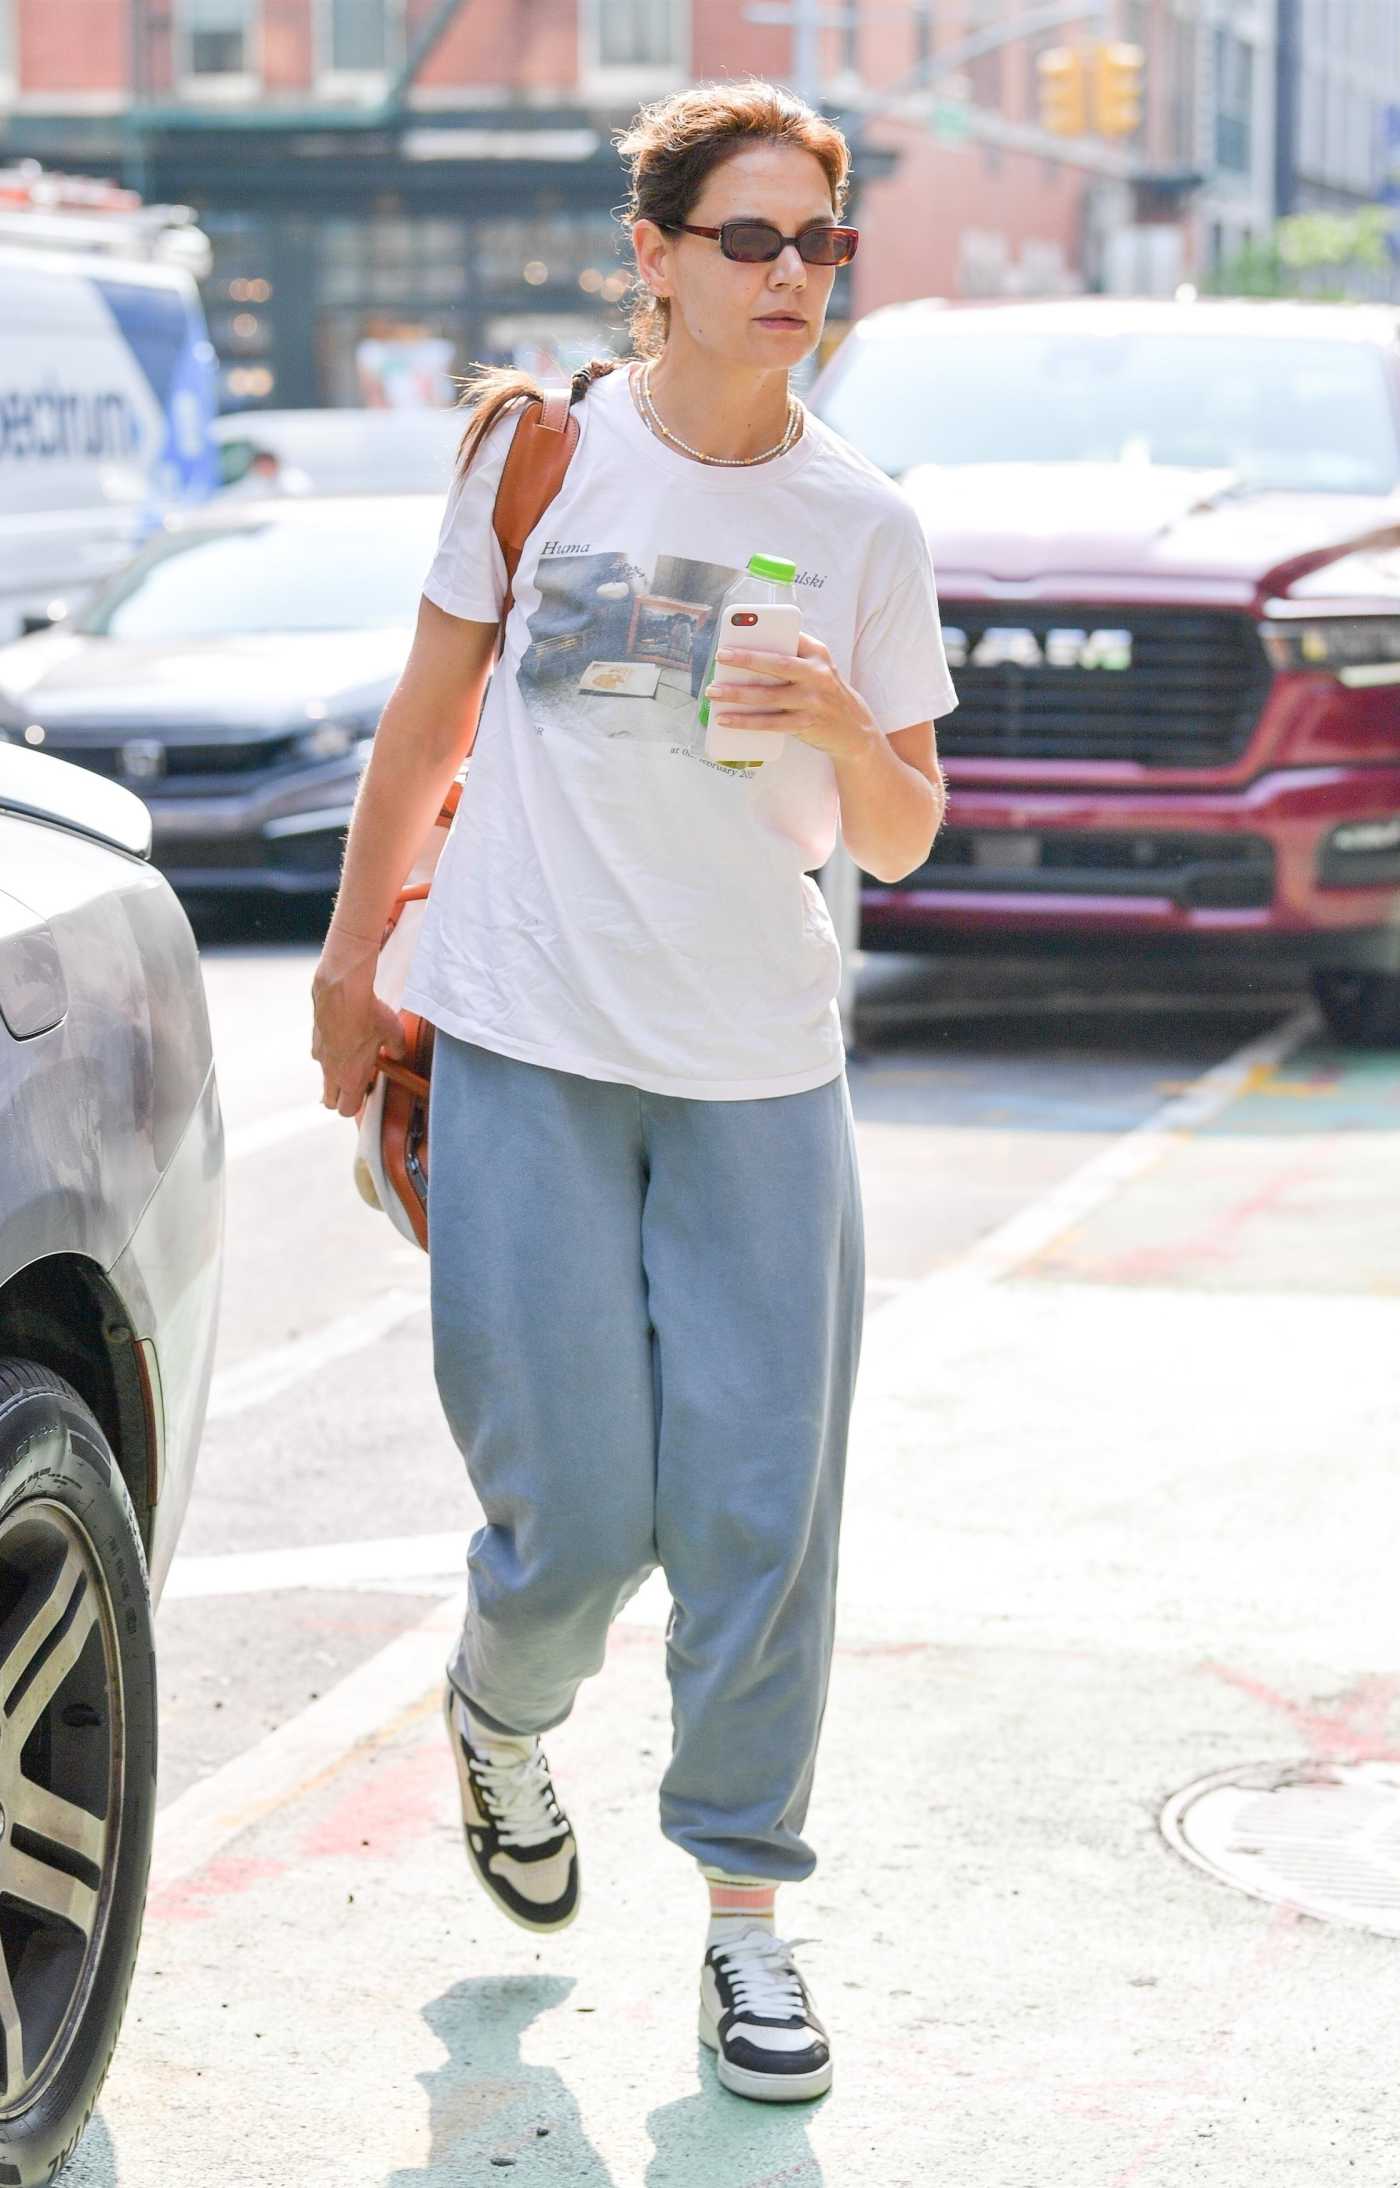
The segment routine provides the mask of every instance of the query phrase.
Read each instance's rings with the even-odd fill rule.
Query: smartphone
[[[739,602],[726,604],[720,617],[715,648],[734,646],[795,658],[801,629],[801,608],[791,603]],[[707,758],[723,762],[751,764],[778,757],[786,743],[786,733],[723,726],[710,720],[709,700],[702,700],[698,718],[706,730],[705,751]],[[706,682],[763,683],[765,678],[736,664],[723,664],[714,659]]]

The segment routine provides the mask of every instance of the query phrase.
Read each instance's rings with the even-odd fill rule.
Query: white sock
[[[485,1754],[515,1755],[533,1753],[536,1735],[506,1734],[479,1721],[459,1694],[455,1699],[455,1713],[460,1727],[473,1748]]]
[[[750,1928],[757,1927],[772,1933],[775,1927],[775,1904],[777,1880],[727,1873],[717,1868],[702,1865],[702,1874],[706,1878],[710,1901],[710,1917],[705,1950],[714,1945],[731,1943]]]

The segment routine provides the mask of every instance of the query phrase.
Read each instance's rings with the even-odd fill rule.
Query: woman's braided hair
[[[642,106],[627,129],[613,131],[614,142],[629,174],[629,196],[613,211],[629,235],[633,223],[645,218],[665,227],[688,219],[712,170],[726,159],[754,144],[790,145],[810,152],[825,169],[837,220],[844,212],[849,187],[850,151],[841,130],[793,94],[762,78],[701,85]],[[463,470],[502,411],[541,396],[542,388],[531,374],[514,368],[474,364],[463,379],[459,403],[472,413],[457,454]],[[635,274],[627,316],[632,357],[659,356],[669,333],[670,300],[656,297]],[[581,400],[593,382],[629,359],[626,355],[591,360],[570,376],[570,403]]]

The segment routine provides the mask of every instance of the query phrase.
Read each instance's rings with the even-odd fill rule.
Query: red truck
[[[1330,1029],[1344,1041],[1400,1042],[1400,311],[1379,305],[1090,298],[1039,303],[918,301],[879,309],[860,320],[812,387],[809,406],[907,490],[926,521],[959,709],[938,730],[950,793],[948,818],[927,864],[893,886],[863,881],[862,940],[868,948],[1040,949],[1178,968],[1184,954],[1309,974]]]

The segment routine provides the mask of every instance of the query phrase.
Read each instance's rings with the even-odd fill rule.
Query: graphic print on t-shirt
[[[652,570],[641,569],[623,553],[549,552],[547,546],[533,577],[541,597],[527,623],[530,640],[519,665],[518,686],[537,728],[595,737],[630,737],[702,753],[704,738],[697,711],[714,642],[721,598],[739,573],[734,567],[660,554]]]

